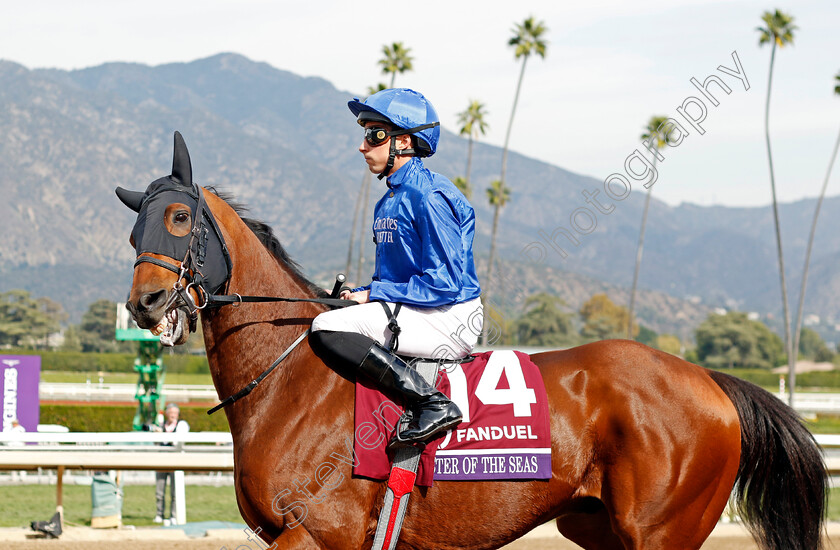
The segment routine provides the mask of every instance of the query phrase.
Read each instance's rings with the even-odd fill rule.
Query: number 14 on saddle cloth
[[[496,351],[476,354],[472,361],[459,364],[444,364],[438,379],[437,387],[457,404],[463,415],[462,423],[443,437],[430,442],[422,455],[416,485],[431,486],[433,479],[466,481],[528,479],[549,479],[551,475],[550,436],[547,399],[540,370],[530,361],[529,355],[516,351]],[[352,474],[375,479],[388,479],[390,463],[385,448],[404,409],[382,395],[363,379],[358,379],[356,387],[354,452],[358,458]]]

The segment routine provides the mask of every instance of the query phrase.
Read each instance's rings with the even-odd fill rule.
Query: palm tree
[[[380,91],[382,91],[388,88],[388,86],[384,83],[379,82],[376,86],[370,86],[367,88],[367,92],[369,96],[374,94]]]
[[[365,237],[370,234],[369,232],[371,225],[366,223],[369,206],[369,198],[372,179],[370,171],[366,167],[360,192],[362,207],[362,214],[360,226],[359,253],[357,268],[357,281],[365,281],[363,269],[364,265],[364,255],[365,243],[368,242]]]
[[[511,190],[500,180],[494,180],[486,190],[486,195],[490,205],[494,207],[494,215],[491,236],[491,244],[490,255],[488,261],[488,280],[492,271],[492,264],[494,260],[497,230],[500,210],[510,199]]]
[[[816,206],[806,250],[796,321],[792,349],[798,353],[801,330],[806,289],[810,258],[819,214],[826,191],[831,172],[840,146],[840,134],[838,134],[828,168]],[[834,89],[835,95],[840,95],[840,72],[835,77],[837,84]],[[794,360],[794,372],[795,370],[795,358]]]
[[[402,42],[396,42],[390,45],[383,45],[382,50],[384,57],[378,61],[384,74],[391,74],[390,88],[394,88],[395,74],[413,70],[412,59],[410,55],[410,48],[405,48]],[[359,281],[363,281],[364,249],[365,237],[368,227],[366,223],[369,206],[369,198],[372,179],[369,170],[365,169],[361,187],[357,200],[357,204],[361,203],[362,207],[357,275]],[[378,83],[374,86],[368,87],[368,95],[372,95],[387,88],[384,83]],[[351,261],[353,238],[351,238],[348,254],[348,270],[347,275],[349,278],[349,268]],[[355,220],[353,229],[355,233]]]
[[[396,42],[390,45],[385,44],[382,48],[384,57],[378,62],[382,67],[382,73],[391,75],[390,89],[394,87],[395,74],[413,70],[412,60],[414,60],[410,54],[411,48],[405,48],[402,42]]]
[[[362,202],[364,193],[364,188],[369,180],[369,170],[366,170],[365,174],[363,177],[359,192],[355,202],[354,213],[348,248],[346,267],[344,272],[349,280],[353,280],[351,277],[352,254],[355,241],[355,234]]]
[[[458,176],[451,181],[456,187],[456,188],[462,192],[467,199],[471,199],[472,188],[468,181],[464,177]]]
[[[792,347],[789,312],[779,218],[773,165],[769,134],[769,110],[773,70],[776,47],[780,48],[793,43],[793,32],[797,29],[793,24],[793,17],[777,10],[773,12],[764,12],[762,19],[766,26],[755,28],[760,34],[759,44],[772,43],[765,112],[765,136],[769,167],[772,198],[772,206],[774,219],[782,296],[785,337],[785,345],[787,349],[789,368],[789,400],[792,407],[795,383],[795,351]]]
[[[543,40],[542,36],[547,30],[543,22],[537,21],[531,16],[521,24],[517,24],[513,30],[515,34],[507,43],[515,48],[515,59],[523,58],[513,105],[504,143],[502,167],[500,180],[505,183],[507,157],[510,135],[521,88],[523,78],[527,61],[531,54],[535,53],[541,57],[545,57],[547,46],[547,41]]]
[[[528,58],[534,53],[544,58],[546,53],[547,41],[543,40],[542,36],[547,30],[543,22],[537,21],[531,16],[520,24],[516,24],[513,30],[514,36],[509,39],[508,45],[515,48],[515,59],[523,58],[513,105],[504,143],[501,174],[498,184],[499,191],[509,196],[509,190],[505,185],[505,178],[510,135],[521,88],[523,78]],[[507,198],[494,203],[489,191],[491,186],[488,190],[488,195],[491,199],[491,205],[495,206],[493,227],[491,242],[490,256],[488,260],[487,275],[484,287],[489,292],[492,279],[492,266],[494,261],[496,230],[501,207],[507,202]],[[495,181],[491,184],[495,187],[497,182]]]
[[[459,133],[461,135],[467,135],[469,140],[466,172],[465,181],[468,188],[471,175],[471,167],[473,147],[474,140],[486,133],[488,126],[484,118],[487,114],[484,104],[476,100],[471,100],[468,108],[464,111],[458,114],[458,121],[461,126]]]
[[[627,338],[632,340],[635,301],[638,278],[643,254],[644,238],[647,218],[653,186],[652,184],[648,189],[644,206],[636,258],[634,274],[631,290],[628,310],[629,314],[627,330]],[[661,133],[660,128],[667,120],[666,116],[652,116],[647,125],[644,132],[641,136],[642,141],[646,141],[650,140],[650,145],[656,148],[657,151],[663,149],[667,145],[668,136]],[[655,168],[657,161],[657,155],[653,154],[653,167]]]

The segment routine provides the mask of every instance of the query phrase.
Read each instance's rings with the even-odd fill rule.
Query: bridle
[[[227,289],[231,276],[232,264],[226,243],[215,219],[208,207],[201,187],[194,185],[193,189],[197,203],[193,224],[184,257],[178,265],[147,255],[139,255],[134,264],[135,268],[142,263],[150,263],[176,273],[177,278],[164,306],[164,316],[174,309],[183,308],[187,310],[191,333],[196,329],[198,313],[207,308],[258,302],[305,302],[320,303],[336,308],[341,308],[356,305],[356,301],[339,299],[335,288],[331,298],[298,298],[271,296],[244,296],[237,293],[225,294],[214,294],[215,289]],[[208,415],[246,396],[291,353],[294,349],[311,332],[308,327],[269,367],[242,389],[225,399],[208,411]],[[217,274],[218,269],[207,265],[207,249],[211,238],[217,239],[224,259],[224,276],[219,282]],[[199,303],[194,300],[190,290],[194,290]],[[193,196],[188,190],[176,190]],[[186,281],[186,287],[181,281]]]
[[[357,303],[350,300],[343,300],[336,297],[326,298],[298,298],[271,296],[244,296],[237,293],[225,294],[214,294],[215,289],[227,289],[231,274],[232,264],[226,243],[215,219],[208,207],[201,187],[195,186],[197,205],[186,253],[178,265],[153,257],[145,255],[138,256],[134,264],[135,268],[142,263],[150,263],[176,273],[177,277],[164,307],[164,314],[182,307],[187,310],[190,322],[190,329],[194,332],[198,313],[206,308],[257,302],[307,302],[320,303],[336,308],[348,307]],[[210,238],[214,238],[218,241],[224,260],[224,277],[220,279],[216,273],[217,269],[211,267],[208,274],[207,253]],[[194,300],[189,290],[194,290],[198,299]],[[186,286],[181,282],[186,280]]]

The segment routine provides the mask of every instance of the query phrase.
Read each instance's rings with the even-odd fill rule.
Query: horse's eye
[[[189,206],[181,203],[172,203],[167,206],[164,213],[164,223],[168,232],[177,237],[183,237],[189,234],[190,230],[191,210]]]

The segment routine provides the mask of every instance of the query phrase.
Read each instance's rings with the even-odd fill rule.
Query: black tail
[[[762,550],[816,550],[821,548],[822,525],[825,518],[828,476],[820,449],[794,410],[766,391],[746,381],[715,371],[709,371],[710,375],[732,401],[739,415],[741,430],[741,456],[736,485],[736,508]]]

